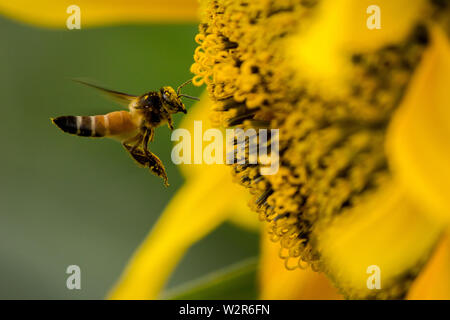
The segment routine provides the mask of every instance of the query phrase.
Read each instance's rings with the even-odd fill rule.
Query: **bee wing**
[[[134,100],[137,96],[124,93],[121,92],[108,89],[87,82],[83,80],[77,79],[71,79],[74,81],[79,83],[96,89],[101,91],[103,93],[110,98],[123,105],[128,106],[130,102]]]

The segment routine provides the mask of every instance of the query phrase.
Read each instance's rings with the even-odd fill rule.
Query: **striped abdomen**
[[[130,113],[126,111],[116,111],[104,115],[88,116],[62,116],[52,119],[53,123],[65,132],[79,136],[92,137],[103,137],[125,135],[136,130],[137,126],[133,120]]]

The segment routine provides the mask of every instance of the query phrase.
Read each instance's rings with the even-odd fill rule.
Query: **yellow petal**
[[[436,249],[426,267],[415,281],[410,290],[408,295],[408,299],[415,300],[413,299],[427,300],[431,299],[450,300],[450,232],[447,232],[447,235],[441,240],[439,245]]]
[[[403,0],[380,0],[376,1],[368,0],[326,0],[320,2],[318,10],[309,23],[304,24],[298,35],[294,36],[288,44],[287,52],[292,53],[291,61],[301,77],[322,82],[327,90],[339,88],[342,81],[348,77],[349,64],[351,54],[357,52],[367,52],[404,39],[416,24],[419,17],[424,14],[424,0],[415,1]],[[367,25],[371,25],[372,17],[377,9],[369,9],[373,4],[379,7],[380,29],[369,29]]]
[[[229,170],[218,170],[212,166],[210,170],[206,170],[199,176],[194,179],[190,179],[177,193],[171,201],[150,234],[134,255],[117,286],[110,294],[110,299],[156,299],[158,295],[175,267],[186,251],[191,245],[208,234],[226,219],[230,212],[230,204],[242,189],[230,189],[230,185],[235,186],[231,182]]]
[[[447,38],[439,28],[433,28],[432,33],[432,44],[425,54],[421,63],[412,80],[408,92],[391,123],[387,138],[387,152],[392,170],[398,177],[400,181],[413,198],[420,199],[421,203],[426,206],[427,212],[440,221],[450,222],[450,98],[450,48]]]
[[[251,231],[260,231],[262,224],[259,220],[257,214],[249,208],[248,201],[252,198],[248,191],[243,189],[241,185],[235,184],[234,188],[239,188],[241,191],[239,198],[234,199],[234,203],[232,209],[232,213],[229,217],[229,221],[234,224],[244,229]]]
[[[334,299],[341,299],[342,297],[324,274],[315,272],[310,269],[304,270],[297,269],[295,270],[287,270],[284,264],[284,260],[280,259],[278,254],[280,247],[279,243],[270,242],[267,231],[263,233],[261,244],[260,283],[260,298],[264,300],[306,300],[319,299],[323,300]]]
[[[39,1],[27,0],[0,0],[0,13],[6,16],[31,24],[48,27],[62,28],[66,28],[66,21],[71,14],[66,12],[68,7],[75,4],[80,8],[81,18],[81,28],[88,26],[94,26],[110,24],[125,23],[162,22],[193,22],[197,21],[197,11],[198,5],[197,0],[130,0],[126,1],[120,0],[43,0]]]
[[[442,226],[422,213],[416,203],[405,192],[399,185],[391,181],[355,207],[344,212],[329,225],[319,228],[314,231],[315,240],[321,253],[324,267],[339,288],[343,289],[347,297],[354,298],[365,298],[370,297],[383,298],[400,297],[402,293],[402,288],[414,273],[418,271],[434,247],[442,231]],[[380,273],[381,289],[369,289],[367,284],[369,277],[374,276],[378,266]]]

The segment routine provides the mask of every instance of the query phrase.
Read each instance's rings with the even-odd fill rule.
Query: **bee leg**
[[[169,186],[168,181],[167,175],[165,169],[165,168],[160,159],[154,154],[148,150],[146,150],[146,154],[148,162],[148,166],[151,172],[157,176],[162,178],[164,181],[165,186],[167,187]]]
[[[152,128],[145,130],[142,142],[143,149],[146,150],[147,150],[148,143],[149,141],[152,142],[154,137],[155,130]]]
[[[144,167],[148,167],[153,174],[157,176],[162,178],[166,187],[169,186],[166,172],[164,166],[159,158],[153,153],[146,149],[137,148],[133,150],[129,147],[125,146],[134,160],[139,164]]]
[[[122,144],[136,162],[142,166],[146,166],[146,161],[147,163],[145,152],[142,151],[144,150],[138,149],[139,144],[140,146],[144,138],[144,136],[140,133],[134,137],[124,141]],[[135,142],[134,144],[132,143]]]
[[[154,154],[148,150],[148,142],[153,140],[154,134],[154,130],[155,129],[151,128],[147,130],[146,130],[144,134],[143,143],[143,148],[144,152],[148,159],[148,164],[149,168],[153,173],[159,177],[163,178],[165,186],[169,186],[168,181],[167,175],[164,167],[160,159]]]
[[[161,177],[164,181],[165,187],[169,186],[166,172],[164,166],[161,161],[156,155],[149,151],[147,145],[150,139],[153,134],[153,129],[149,130],[145,130],[143,135],[138,139],[138,143],[134,145],[127,144],[123,144],[134,160],[140,165],[144,167],[148,167],[152,173],[159,177]],[[140,147],[137,146],[140,145]]]
[[[143,137],[141,141],[141,146],[144,153],[146,155],[149,157],[151,156],[148,154],[152,153],[148,150],[148,145],[149,141],[152,141],[154,134],[154,129],[150,128],[152,129],[144,129],[144,132]]]
[[[155,130],[153,129],[151,129],[151,133],[149,139],[150,142],[153,142]]]
[[[169,115],[168,120],[168,127],[171,129],[169,130],[173,130],[174,129],[173,124],[173,120],[171,116],[172,115]]]
[[[141,143],[143,139],[143,135],[140,133],[135,136],[122,142],[123,146],[130,152],[135,150],[140,143]],[[135,144],[131,144],[134,142],[135,142]]]

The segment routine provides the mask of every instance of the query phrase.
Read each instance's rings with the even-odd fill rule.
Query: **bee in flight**
[[[151,91],[139,96],[131,95],[107,89],[79,80],[74,80],[80,83],[98,89],[119,102],[128,106],[129,111],[115,111],[103,115],[87,116],[61,116],[51,119],[55,125],[65,132],[84,137],[108,137],[119,140],[132,157],[139,165],[149,168],[152,173],[163,179],[166,187],[168,186],[168,179],[163,165],[160,159],[148,149],[148,143],[153,141],[155,128],[167,123],[168,127],[173,130],[172,114],[180,112],[188,113],[181,99],[183,97],[198,100],[198,98],[179,93],[182,87],[193,81],[188,81],[179,86],[176,91],[171,86],[165,86],[156,91]]]

